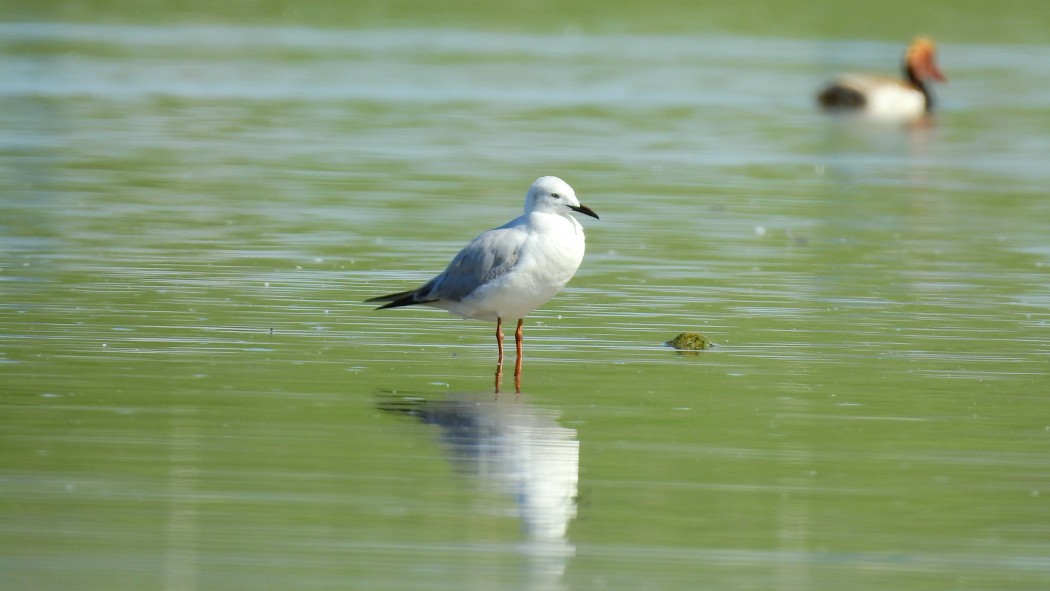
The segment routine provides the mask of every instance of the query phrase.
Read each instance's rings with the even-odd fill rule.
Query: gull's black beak
[[[587,215],[596,219],[600,219],[599,217],[593,210],[586,206],[582,204],[578,206],[569,206],[571,210]]]

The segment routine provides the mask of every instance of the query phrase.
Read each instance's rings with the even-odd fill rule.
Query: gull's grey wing
[[[422,299],[459,301],[468,296],[477,288],[498,278],[510,271],[518,263],[520,247],[525,241],[527,234],[518,228],[506,226],[488,231],[480,235],[458,253],[443,273],[436,277],[417,291]]]

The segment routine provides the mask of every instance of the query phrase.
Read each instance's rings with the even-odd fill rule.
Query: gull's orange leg
[[[523,356],[523,318],[518,320],[515,335],[516,354],[515,373],[515,385],[517,394],[521,392],[521,380]]]
[[[498,316],[497,321],[496,334],[498,350],[498,361],[495,376],[495,391],[498,395],[501,384],[502,378],[502,368],[504,357],[504,352],[503,343],[504,335],[502,331],[502,319]]]

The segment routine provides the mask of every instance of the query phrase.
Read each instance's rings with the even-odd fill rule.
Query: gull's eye
[[[551,196],[554,199],[561,199],[561,195],[558,193],[552,193]]]

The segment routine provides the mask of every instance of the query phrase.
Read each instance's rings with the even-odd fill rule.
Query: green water
[[[0,588],[16,589],[1044,589],[1050,582],[1050,377],[1050,200],[1050,106],[1041,82],[1050,79],[1050,38],[1037,25],[1043,4],[989,14],[961,4],[949,20],[944,4],[917,6],[925,30],[941,38],[941,111],[931,127],[912,128],[827,118],[813,109],[813,89],[843,67],[892,72],[910,31],[874,21],[872,35],[860,34],[866,13],[840,7],[772,25],[763,9],[716,12],[705,27],[681,24],[675,6],[568,13],[566,26],[542,29],[555,5],[521,5],[519,25],[467,11],[427,12],[410,3],[375,4],[325,18],[322,8],[214,20],[193,9],[125,14],[103,2],[88,17],[82,5],[59,3],[48,13],[21,13],[30,23],[0,25],[0,392]],[[425,309],[375,312],[361,300],[426,281],[472,236],[518,215],[526,187],[543,173],[563,176],[602,220],[585,219],[589,254],[567,290],[527,319],[524,393],[493,395],[494,327]],[[720,345],[713,351],[684,356],[661,345],[683,330],[699,330]]]

